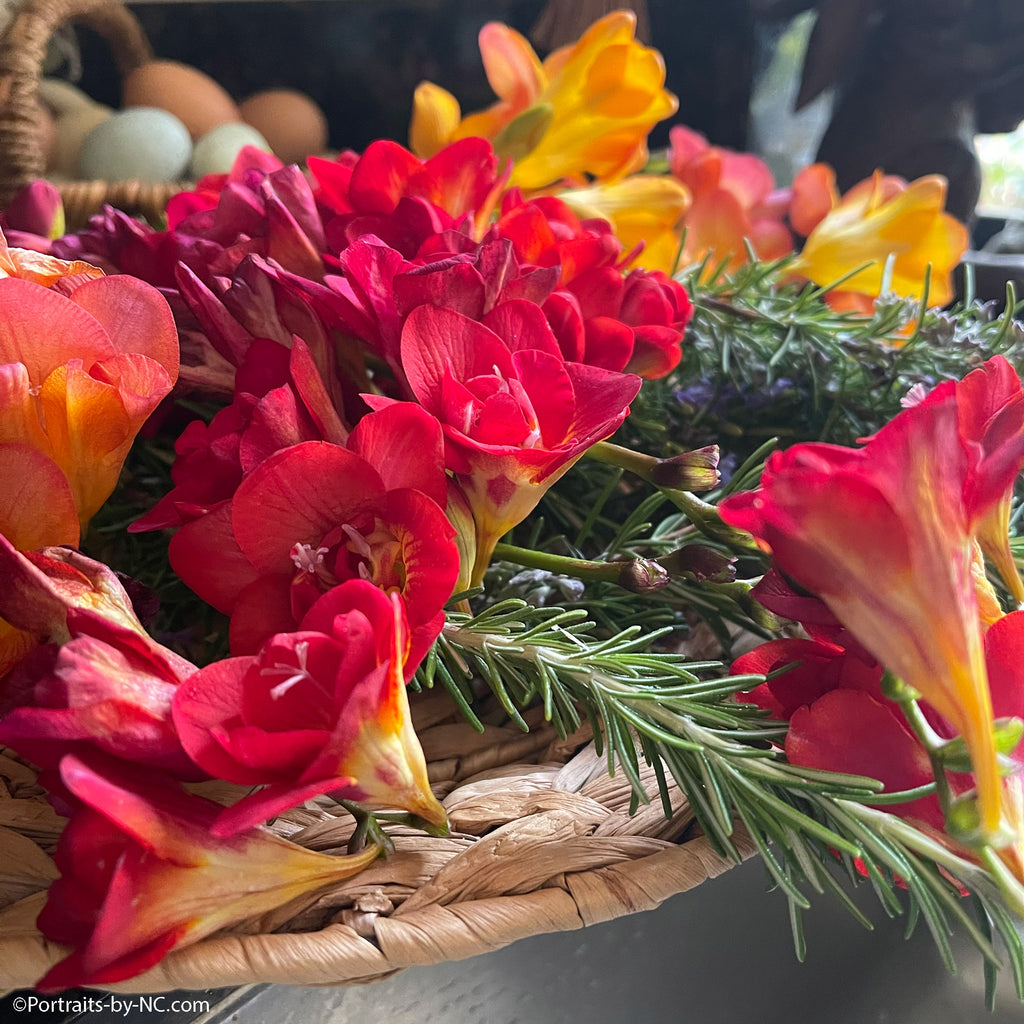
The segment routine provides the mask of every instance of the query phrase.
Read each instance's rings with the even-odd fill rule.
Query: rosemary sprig
[[[777,744],[787,728],[735,696],[760,682],[760,677],[724,676],[715,662],[694,662],[658,646],[668,633],[631,627],[604,638],[582,609],[539,608],[507,599],[474,616],[453,613],[420,676],[421,685],[445,684],[472,717],[471,682],[486,684],[520,728],[527,728],[520,712],[535,701],[542,701],[546,717],[563,736],[588,719],[613,771],[622,771],[641,801],[649,799],[638,777],[640,757],[655,766],[664,803],[666,771],[689,798],[698,823],[721,854],[740,860],[734,837],[739,821],[752,839],[777,887],[787,896],[798,956],[803,950],[801,912],[811,904],[805,891],[834,894],[866,926],[871,927],[836,878],[843,867],[854,880],[865,874],[887,914],[906,913],[911,923],[920,916],[935,938],[947,967],[956,969],[947,936],[962,928],[992,969],[1003,964],[993,940],[997,935],[1024,1000],[1024,946],[1006,909],[1006,893],[985,867],[967,860],[907,822],[873,805],[917,798],[921,792],[879,795],[880,783],[870,779],[802,768],[786,762]],[[973,904],[961,897],[960,884],[972,892]],[[906,889],[906,907],[896,894],[898,885]]]

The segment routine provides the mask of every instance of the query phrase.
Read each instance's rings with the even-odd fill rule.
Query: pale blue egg
[[[169,182],[181,178],[189,164],[192,152],[191,138],[183,123],[173,115],[157,108],[135,107],[118,112],[95,127],[83,141],[79,156],[79,172],[83,178],[115,181],[133,179],[149,182]]]
[[[249,125],[238,122],[228,122],[213,128],[196,141],[190,168],[190,176],[197,179],[207,174],[226,173],[230,171],[235,159],[244,146],[249,145],[269,153],[271,149],[267,141],[261,133]]]

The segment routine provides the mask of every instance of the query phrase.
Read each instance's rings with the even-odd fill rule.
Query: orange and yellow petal
[[[672,273],[679,253],[681,223],[691,205],[690,191],[673,177],[662,175],[637,175],[612,183],[596,184],[588,188],[560,191],[556,195],[581,218],[599,217],[609,221],[627,253],[642,244],[643,249],[636,262],[640,267]]]
[[[939,175],[921,178],[897,192],[897,180],[879,175],[853,190],[813,229],[793,270],[820,285],[827,285],[864,264],[871,264],[842,283],[842,289],[877,296],[883,288],[888,263],[889,287],[899,295],[918,299],[923,295],[926,267],[931,266],[930,301],[943,305],[953,297],[950,273],[966,249],[968,240],[966,228],[944,210],[946,183]]]
[[[410,148],[420,159],[427,159],[433,156],[453,140],[460,123],[461,111],[458,101],[450,92],[431,82],[421,82],[414,92],[412,118],[410,128]]]

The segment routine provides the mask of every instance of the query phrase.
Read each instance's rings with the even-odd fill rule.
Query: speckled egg
[[[324,113],[312,99],[298,91],[286,89],[272,89],[255,94],[238,105],[242,119],[260,131],[269,143],[274,153],[285,163],[301,163],[307,156],[320,154],[326,149],[328,138],[328,124]]]
[[[139,107],[118,112],[95,127],[83,141],[79,157],[79,171],[82,177],[89,179],[115,180],[136,179],[149,182],[163,182],[176,180],[182,176],[191,158],[192,146],[188,131],[178,118],[162,109]]]
[[[270,153],[272,149],[262,134],[250,125],[242,123],[226,123],[213,128],[196,142],[194,149],[189,172],[190,177],[199,178],[207,174],[226,173],[230,170],[239,152],[246,146],[252,146]]]
[[[212,78],[190,65],[168,60],[155,60],[142,65],[131,72],[124,78],[122,93],[124,107],[156,107],[174,114],[187,128],[194,141],[219,124],[242,120],[237,107],[228,93]]]

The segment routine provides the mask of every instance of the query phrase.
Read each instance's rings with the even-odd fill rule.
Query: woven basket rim
[[[145,993],[272,983],[308,986],[337,986],[381,980],[404,968],[460,960],[493,951],[528,936],[575,929],[649,909],[733,867],[735,860],[716,852],[707,836],[689,834],[693,816],[682,793],[669,782],[673,816],[665,819],[653,770],[644,771],[643,781],[654,801],[630,816],[630,787],[622,772],[609,777],[606,760],[585,735],[563,742],[542,721],[527,735],[512,726],[489,727],[483,736],[455,714],[439,715],[439,708],[450,708],[446,694],[427,694],[418,715],[428,723],[420,732],[434,784],[452,819],[453,838],[435,838],[401,828],[395,832],[396,852],[340,885],[247,924],[240,932],[222,932],[171,953],[152,969],[126,981],[96,987],[111,991]],[[13,905],[23,912],[8,927],[0,910],[0,990],[29,988],[69,951],[42,938],[32,922],[46,895],[42,890]],[[351,819],[324,814],[322,808],[297,810],[282,833],[313,849],[339,849],[351,831]],[[738,828],[734,846],[743,860],[756,851],[745,832]],[[300,927],[309,915],[321,922],[308,930],[281,931],[279,926]]]

